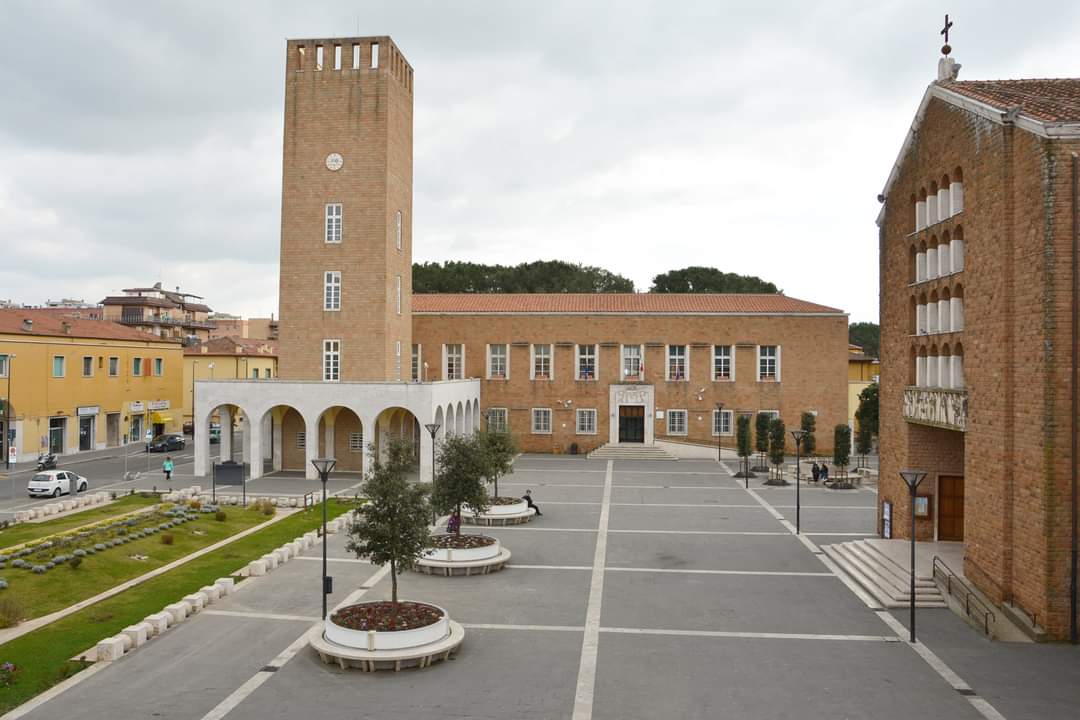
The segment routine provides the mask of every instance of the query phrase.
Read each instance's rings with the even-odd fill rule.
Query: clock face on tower
[[[328,155],[325,160],[325,164],[328,170],[335,171],[339,170],[343,165],[343,158],[341,154],[335,152]]]

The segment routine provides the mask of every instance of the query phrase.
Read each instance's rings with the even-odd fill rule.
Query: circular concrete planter
[[[423,556],[423,560],[434,560],[444,562],[473,562],[496,557],[500,552],[500,544],[497,538],[490,538],[493,542],[485,546],[473,548],[432,548]]]
[[[398,650],[415,648],[437,642],[445,638],[449,633],[449,618],[445,609],[426,602],[442,612],[442,616],[437,622],[424,627],[397,631],[355,630],[335,624],[330,616],[326,618],[324,637],[332,643],[348,648],[372,651],[377,650]]]
[[[481,515],[494,517],[499,516],[518,515],[527,510],[528,506],[525,500],[519,500],[512,504],[493,504]],[[462,514],[475,515],[475,513],[467,506],[463,509]]]
[[[415,564],[416,571],[428,574],[451,576],[488,574],[502,569],[510,559],[511,555],[510,551],[502,546],[496,538],[490,538],[493,542],[488,545],[476,548],[433,548]]]
[[[462,522],[484,526],[522,524],[530,521],[535,514],[535,510],[529,507],[523,499],[512,504],[504,505],[491,505],[484,513],[476,514],[466,506],[462,511]]]

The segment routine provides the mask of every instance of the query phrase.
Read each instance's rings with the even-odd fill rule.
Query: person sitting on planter
[[[535,512],[536,516],[543,516],[539,509],[537,505],[535,505],[531,496],[531,489],[527,489],[527,490],[522,499],[526,501],[528,508],[532,508]]]
[[[447,527],[447,533],[456,534],[460,526],[460,514],[455,510],[448,518]]]

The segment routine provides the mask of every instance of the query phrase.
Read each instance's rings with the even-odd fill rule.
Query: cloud
[[[201,295],[217,310],[262,316],[276,311],[284,52],[285,38],[391,34],[415,68],[414,248],[416,260],[464,259],[507,263],[553,257],[596,265],[627,275],[643,290],[657,272],[693,264],[762,276],[796,296],[844,308],[857,320],[877,320],[877,197],[939,55],[941,11],[937,3],[904,1],[746,4],[708,2],[530,3],[478,2],[183,3],[71,2],[0,4],[0,21],[9,31],[0,50],[0,77],[7,101],[0,122],[0,296],[31,303],[66,295],[95,300],[126,287],[158,281]],[[1063,3],[1036,14],[1021,5],[967,1],[952,6],[954,53],[965,66],[961,77],[1077,76],[1078,7]]]

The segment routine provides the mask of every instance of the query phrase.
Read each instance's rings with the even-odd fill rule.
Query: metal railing
[[[967,584],[942,561],[940,557],[935,555],[933,559],[933,576],[935,581],[944,583],[947,593],[963,601],[966,613],[969,618],[973,618],[975,613],[982,614],[982,622],[985,634],[990,637],[989,623],[992,618],[996,622],[996,615],[974,592]]]

